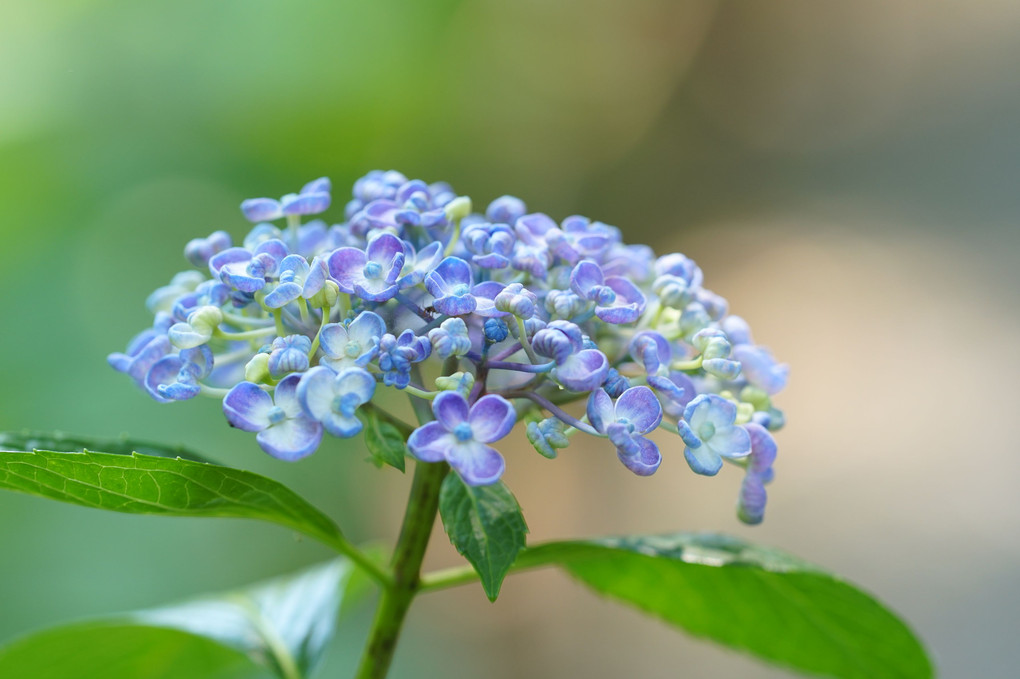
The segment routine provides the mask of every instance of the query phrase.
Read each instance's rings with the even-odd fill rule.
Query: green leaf
[[[712,534],[677,534],[543,544],[522,553],[517,565],[558,564],[596,592],[621,601],[682,628],[691,633],[798,670],[847,679],[917,679],[931,677],[933,670],[921,643],[901,620],[862,590],[783,552],[757,547],[739,539]]]
[[[248,518],[273,522],[306,534],[336,548],[342,547],[343,539],[337,526],[325,515],[280,483],[250,472],[194,461],[134,454],[124,455],[91,452],[71,453],[37,451],[33,452],[0,452],[0,487],[85,506],[127,513],[185,516]]]
[[[392,424],[382,419],[375,409],[366,409],[361,412],[365,423],[364,436],[365,444],[373,459],[380,466],[387,464],[403,472],[405,471],[406,444],[404,435]]]
[[[440,511],[445,530],[454,546],[472,565],[480,577],[484,590],[490,601],[495,601],[499,593],[502,581],[524,546],[528,529],[516,499],[502,482],[484,486],[470,486],[464,483],[458,474],[450,473],[443,482],[440,494]]]
[[[267,670],[262,670],[243,654],[202,637],[175,630],[110,623],[93,622],[60,627],[23,637],[0,649],[0,675],[6,679],[251,679],[274,676]]]
[[[236,592],[137,613],[131,616],[134,621],[147,626],[173,628],[208,638],[244,653],[254,660],[269,667],[284,679],[292,679],[305,676],[316,666],[333,634],[344,592],[352,578],[354,567],[348,559],[338,559],[295,574],[274,579]]]
[[[39,450],[49,450],[65,452],[84,452],[88,450],[101,450],[112,454],[129,455],[135,452],[146,455],[174,458],[178,457],[199,462],[210,462],[212,461],[182,446],[170,446],[133,439],[128,437],[106,438],[97,438],[64,433],[59,431],[48,432],[22,430],[0,432],[0,450],[5,450],[21,452]]]
[[[202,598],[171,606],[127,614],[112,620],[74,624],[31,635],[0,649],[0,677],[11,679],[231,679],[274,676],[284,679],[298,679],[312,672],[333,634],[339,609],[367,590],[357,581],[357,572],[350,560],[338,559],[291,575],[281,577],[238,591]]]

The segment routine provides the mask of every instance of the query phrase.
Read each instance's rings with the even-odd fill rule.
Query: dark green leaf
[[[382,419],[374,409],[365,409],[362,413],[365,427],[364,436],[366,446],[373,458],[379,465],[388,464],[404,473],[405,467],[405,459],[406,449],[405,438],[394,425]]]
[[[710,534],[680,534],[575,542],[550,543],[522,552],[518,565],[558,564],[597,592],[632,605],[692,633],[802,671],[849,679],[920,679],[932,676],[932,667],[921,644],[902,621],[867,594],[852,585],[782,552],[761,548],[735,538]]]
[[[443,481],[440,496],[440,511],[445,529],[455,547],[472,565],[480,577],[485,593],[492,602],[497,598],[504,577],[524,546],[528,530],[518,503],[507,487],[501,482],[484,486],[467,486],[456,473],[451,473]]]
[[[208,638],[245,653],[255,661],[273,669],[282,679],[290,679],[305,676],[315,667],[333,634],[336,620],[343,596],[354,571],[353,565],[347,559],[338,559],[301,572],[269,581],[243,590],[134,614],[132,619],[142,625],[173,628]]]
[[[81,505],[127,513],[191,516],[249,518],[273,522],[301,532],[332,546],[342,539],[338,528],[330,519],[280,483],[250,472],[193,461],[135,454],[123,455],[90,452],[74,453],[38,451],[32,453],[0,452],[0,487]]]
[[[19,639],[0,649],[0,675],[6,679],[251,679],[272,677],[271,671],[262,670],[243,654],[205,638],[176,630],[110,623],[92,623],[65,626],[41,632]]]
[[[49,450],[65,452],[83,452],[87,450],[101,450],[110,454],[129,455],[134,452],[146,455],[174,458],[178,457],[199,462],[210,462],[212,461],[182,446],[170,446],[137,440],[128,437],[106,438],[98,438],[69,434],[60,431],[46,432],[26,430],[0,432],[0,450],[27,452],[38,450]]]

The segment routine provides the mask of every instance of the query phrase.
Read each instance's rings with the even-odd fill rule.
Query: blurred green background
[[[105,364],[149,320],[143,298],[184,266],[183,244],[216,229],[245,232],[237,205],[244,197],[281,195],[322,174],[334,179],[336,221],[352,181],[374,167],[450,183],[481,205],[506,192],[558,218],[578,212],[620,226],[629,240],[689,254],[705,268],[707,281],[793,369],[790,387],[778,400],[789,414],[765,525],[748,530],[733,517],[739,473],[707,479],[690,474],[674,441],[657,476],[642,480],[626,473],[606,445],[574,446],[554,462],[537,457],[520,436],[507,444],[508,482],[521,500],[534,538],[716,528],[791,550],[857,581],[901,612],[927,641],[945,676],[1014,677],[1020,656],[1015,637],[1020,606],[1020,516],[1015,485],[1020,467],[1015,431],[1020,335],[1020,190],[1020,5],[1006,0],[826,3],[525,0],[327,2],[9,0],[0,5],[0,339],[0,425],[185,443],[219,460],[283,480],[335,517],[354,539],[394,538],[409,478],[365,465],[360,444],[330,443],[306,461],[291,466],[265,457],[250,436],[229,429],[212,401],[158,406]],[[328,557],[324,549],[276,528],[243,522],[174,520],[106,514],[7,493],[0,495],[0,641],[57,621],[152,605],[269,576]],[[494,606],[475,587],[423,598],[412,610],[394,677],[780,677],[788,675],[677,634],[614,604],[594,599],[557,573],[539,571],[510,580]],[[368,607],[345,623],[320,677],[348,675],[365,633]],[[439,532],[429,562],[439,567],[457,560]]]

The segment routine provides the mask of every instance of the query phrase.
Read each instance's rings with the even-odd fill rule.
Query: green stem
[[[415,473],[401,531],[392,561],[392,584],[383,589],[371,632],[356,675],[356,679],[381,679],[386,676],[406,614],[414,597],[420,589],[420,569],[439,507],[439,493],[442,482],[449,471],[447,463],[420,463],[416,464]]]

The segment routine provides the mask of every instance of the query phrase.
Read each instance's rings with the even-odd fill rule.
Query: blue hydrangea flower
[[[293,254],[282,259],[279,268],[279,282],[276,286],[265,298],[265,305],[271,308],[280,308],[301,297],[308,300],[321,290],[328,276],[328,268],[324,260],[320,258],[314,258],[310,264],[303,255]]]
[[[231,247],[233,243],[230,236],[226,231],[219,230],[214,232],[205,238],[197,238],[189,241],[184,250],[185,258],[195,267],[202,269],[207,268],[209,259],[214,255]]]
[[[245,381],[234,386],[223,399],[223,412],[231,426],[249,432],[257,432],[256,440],[262,449],[271,456],[288,461],[297,460],[313,453],[321,442],[323,426],[305,414],[297,397],[297,388],[302,376],[295,374],[285,378],[276,386],[273,397],[254,383]]]
[[[767,497],[765,485],[773,479],[773,465],[777,455],[777,447],[774,439],[764,427],[755,423],[749,423],[744,426],[750,436],[751,444],[751,453],[746,459],[747,465],[738,500],[738,518],[745,523],[752,525],[762,523]]]
[[[462,318],[448,318],[440,326],[429,331],[428,338],[435,352],[439,357],[444,359],[454,356],[463,356],[471,350],[471,340],[469,336],[467,326]]]
[[[331,186],[329,179],[324,177],[312,181],[305,185],[298,194],[287,194],[279,200],[267,198],[256,198],[243,201],[241,205],[241,210],[247,220],[254,223],[272,221],[288,215],[302,215],[317,214],[326,210],[331,202],[330,190]]]
[[[748,456],[751,451],[751,442],[748,433],[743,427],[736,425],[737,407],[733,402],[714,394],[702,394],[693,399],[687,406],[684,412],[684,420],[680,424],[681,437],[686,445],[684,454],[689,465],[696,473],[711,476],[717,474],[723,465],[722,458],[739,459]]]
[[[468,485],[486,485],[496,482],[504,471],[505,463],[500,453],[488,445],[505,437],[511,430],[516,420],[516,414],[511,403],[501,396],[492,394],[484,396],[470,406],[464,396],[456,392],[443,392],[434,399],[432,409],[436,419],[416,429],[408,439],[408,450],[418,459],[424,462],[447,461]]]
[[[338,372],[347,367],[365,367],[378,353],[381,340],[386,333],[386,323],[379,315],[369,311],[363,311],[352,321],[346,324],[334,323],[325,325],[320,332],[320,347],[324,355],[320,363]]]
[[[507,224],[478,223],[466,227],[461,235],[465,247],[470,254],[472,262],[483,269],[502,269],[510,266],[510,259],[516,239],[514,232]]]
[[[188,400],[198,395],[201,389],[199,382],[212,372],[214,360],[212,351],[205,345],[195,348],[182,350],[177,354],[166,355],[154,364],[147,373],[144,380],[145,389],[153,399],[160,403],[176,400]]]
[[[514,224],[518,219],[526,214],[526,207],[524,202],[518,198],[508,195],[504,195],[492,201],[486,209],[485,218],[490,222],[510,225]]]
[[[384,171],[374,170],[355,182],[352,193],[354,198],[345,205],[345,216],[349,221],[368,203],[381,199],[393,199],[396,195],[398,188],[407,182],[406,176],[396,171]]]
[[[512,283],[501,290],[493,299],[496,311],[504,312],[525,320],[531,319],[536,313],[537,296],[521,283]]]
[[[702,367],[706,372],[723,380],[735,380],[741,373],[741,364],[728,358],[731,352],[731,345],[724,332],[716,328],[706,328],[696,333],[690,343],[701,352],[702,362]]]
[[[375,391],[376,385],[375,379],[364,369],[356,367],[343,369],[338,374],[326,367],[318,366],[310,370],[302,377],[297,389],[297,396],[305,413],[312,419],[321,423],[326,430],[335,436],[346,438],[354,436],[362,430],[364,424],[355,416],[358,407],[370,401]]]
[[[443,253],[442,243],[435,241],[418,251],[409,243],[405,242],[405,262],[400,276],[397,281],[398,289],[403,290],[420,285],[424,280],[426,275],[435,268]]]
[[[262,242],[250,251],[246,248],[230,248],[213,255],[209,261],[209,267],[213,276],[234,289],[242,292],[253,293],[265,287],[267,279],[275,275],[280,264],[289,253],[286,245],[281,240],[272,239]]]
[[[596,316],[607,323],[624,324],[636,322],[644,311],[646,304],[645,298],[638,287],[622,276],[605,276],[598,264],[589,260],[585,260],[578,263],[571,272],[570,287],[577,295],[594,303]]]
[[[552,251],[559,257],[569,264],[573,265],[585,258],[598,259],[614,240],[615,233],[607,225],[597,222],[592,222],[585,217],[575,215],[564,219],[559,228],[549,232],[546,239]]]
[[[601,386],[608,374],[609,366],[607,357],[598,349],[584,349],[584,339],[579,327],[573,323],[558,320],[552,322],[533,336],[532,345],[537,354],[551,358],[555,361],[556,366],[552,373],[553,377],[568,389],[581,392],[590,391]]]
[[[425,360],[431,353],[432,347],[427,337],[419,337],[412,330],[406,329],[397,337],[387,333],[380,339],[378,364],[383,373],[384,384],[402,389],[409,384],[411,365]]]
[[[354,294],[363,299],[375,302],[384,302],[392,298],[397,292],[396,282],[402,270],[405,259],[404,246],[400,239],[384,232],[369,242],[365,250],[351,247],[341,247],[331,254],[328,261],[329,270],[332,277],[338,284],[342,292]]]
[[[616,446],[619,459],[629,469],[637,475],[646,476],[655,472],[662,461],[658,446],[643,435],[657,428],[662,419],[662,409],[657,398],[648,387],[638,386],[627,389],[615,402],[603,388],[592,392],[587,404],[587,416],[592,426],[600,433],[605,435]]]
[[[146,376],[153,365],[169,353],[173,348],[167,335],[173,321],[169,315],[161,312],[156,317],[153,327],[145,330],[135,336],[129,344],[125,353],[111,353],[107,359],[110,366],[119,372],[126,374],[139,386],[144,389]]]
[[[299,373],[308,370],[310,363],[308,355],[311,348],[311,340],[305,335],[291,335],[290,336],[274,339],[272,343],[268,361],[268,368],[271,375],[276,379],[291,373]]]

